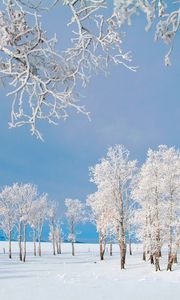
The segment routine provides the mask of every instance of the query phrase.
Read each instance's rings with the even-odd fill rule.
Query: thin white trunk
[[[34,256],[36,256],[36,228],[34,228],[33,231],[33,237],[34,251]]]
[[[24,224],[24,248],[23,261],[24,263],[26,260],[26,224]]]
[[[22,260],[22,223],[20,220],[18,228],[18,237],[19,251],[19,258],[21,262]]]

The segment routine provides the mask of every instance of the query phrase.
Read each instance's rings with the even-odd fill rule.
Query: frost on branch
[[[100,69],[106,72],[110,62],[117,64],[122,64],[131,70],[135,70],[133,67],[128,65],[131,60],[129,53],[124,53],[122,50],[122,35],[119,31],[119,27],[116,16],[114,14],[107,19],[104,15],[104,11],[107,7],[107,2],[102,0],[94,1],[69,1],[67,0],[63,2],[70,8],[72,15],[70,25],[75,24],[75,28],[73,31],[74,37],[72,38],[73,48],[67,49],[66,54],[66,60],[70,62],[74,65],[75,62],[78,63],[76,72],[78,72],[84,84],[85,84],[91,73],[92,69],[96,71],[96,70]]]
[[[89,79],[93,71],[102,70],[106,72],[110,62],[117,64],[122,64],[134,71],[133,67],[129,66],[130,58],[129,53],[124,53],[121,46],[122,40],[117,21],[115,17],[106,18],[101,14],[101,10],[106,9],[106,2],[101,0],[95,1],[64,1],[64,5],[69,7],[72,17],[69,25],[72,25],[72,46],[60,54],[56,50],[57,41],[56,36],[49,40],[46,33],[42,28],[39,13],[43,4],[40,0],[34,2],[23,0],[3,0],[1,5],[2,9],[0,13],[0,51],[1,55],[0,60],[0,75],[2,83],[8,83],[10,90],[8,94],[14,98],[12,108],[10,127],[17,127],[25,125],[29,125],[31,129],[31,133],[42,139],[42,136],[38,129],[38,120],[45,120],[56,125],[59,119],[66,119],[71,108],[77,111],[89,115],[83,106],[78,103],[78,98],[77,87],[85,86]]]
[[[14,97],[12,108],[10,127],[14,127],[21,126],[26,124],[30,125],[32,134],[36,134],[37,137],[42,138],[36,126],[38,119],[46,120],[50,123],[55,123],[55,121],[61,118],[65,119],[67,116],[67,108],[71,106],[83,112],[85,110],[76,104],[73,94],[73,82],[71,79],[71,71],[70,67],[61,56],[55,52],[56,38],[48,40],[45,32],[42,31],[41,26],[39,22],[39,18],[36,13],[31,14],[21,8],[16,1],[6,1],[5,4],[7,11],[1,12],[0,19],[1,31],[0,36],[1,40],[0,45],[0,50],[2,54],[0,64],[1,80],[7,80],[12,90],[7,94]]]
[[[163,40],[164,43],[170,44],[170,48],[168,52],[165,57],[165,64],[166,66],[170,65],[170,56],[173,49],[174,39],[179,29],[180,25],[180,6],[179,1],[175,1],[170,4],[171,1],[155,0],[114,0],[114,13],[117,17],[120,26],[127,22],[130,26],[132,22],[131,20],[133,15],[139,15],[140,12],[143,12],[145,15],[147,20],[146,31],[150,30],[153,24],[156,24],[155,36],[155,40]]]

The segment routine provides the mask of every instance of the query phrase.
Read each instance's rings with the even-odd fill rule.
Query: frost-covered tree
[[[134,193],[134,199],[137,199],[141,205],[143,205],[144,212],[142,221],[144,225],[143,236],[146,237],[146,240],[149,244],[151,248],[150,250],[150,254],[153,255],[155,261],[156,271],[160,270],[159,259],[161,255],[161,249],[163,241],[162,222],[162,218],[161,218],[163,210],[161,199],[162,193],[160,160],[159,159],[159,153],[149,150],[147,155],[148,157],[146,161],[142,167],[140,172],[139,179],[136,183],[133,193]]]
[[[23,240],[24,244],[23,255],[23,260],[25,263],[26,259],[26,249],[27,231],[27,226],[29,223],[31,211],[31,206],[32,208],[33,201],[35,201],[37,197],[37,187],[31,184],[24,184],[20,186],[20,198],[21,216],[20,222],[22,223],[23,231]]]
[[[48,196],[47,194],[43,194],[37,198],[36,201],[33,202],[32,205],[30,213],[29,224],[31,227],[33,231],[33,235],[34,253],[35,257],[37,253],[36,240],[38,240],[38,254],[40,257],[42,253],[41,248],[41,241],[42,231],[44,223],[48,216],[48,202],[47,198]]]
[[[70,231],[68,238],[71,243],[72,247],[72,254],[74,257],[75,253],[75,249],[74,244],[76,240],[76,225],[84,221],[85,219],[85,214],[84,205],[81,201],[77,199],[73,199],[67,198],[66,200],[65,198],[66,214],[67,219],[69,226],[69,233]]]
[[[166,146],[161,146],[159,152],[161,149],[162,155],[162,162],[163,180],[162,184],[164,203],[166,215],[164,220],[165,222],[165,228],[167,231],[166,237],[166,241],[168,244],[168,263],[167,270],[171,270],[174,259],[177,254],[176,243],[176,239],[179,238],[179,227],[180,205],[180,152],[173,147],[169,148]]]
[[[36,202],[35,200],[32,204],[31,210],[30,211],[29,224],[32,229],[33,246],[34,250],[33,253],[34,251],[34,256],[36,256],[37,252],[36,242],[37,238],[37,232],[36,234],[37,230],[38,218],[37,214],[38,204],[37,200]]]
[[[60,224],[60,221],[57,219],[55,219],[54,224],[54,226],[50,226],[49,236],[49,240],[52,242],[53,248],[53,254],[54,256],[57,252],[57,254],[61,254],[62,252],[61,247],[63,234],[62,231]]]
[[[7,237],[9,242],[9,258],[12,258],[12,249],[11,244],[13,231],[15,227],[17,219],[16,208],[16,203],[17,199],[14,196],[14,194],[13,187],[9,186],[5,186],[2,190],[0,194],[0,227],[3,231]]]
[[[57,254],[61,254],[62,253],[61,244],[62,246],[63,237],[63,233],[61,228],[60,221],[57,221],[55,232],[56,249]]]
[[[161,255],[161,249],[164,244],[168,243],[168,261],[167,270],[171,270],[174,259],[176,255],[176,241],[179,236],[179,225],[180,185],[180,156],[179,151],[172,147],[170,149],[166,146],[159,146],[156,151],[149,149],[146,162],[143,165],[134,183],[132,194],[133,199],[139,204],[139,209],[135,210],[135,219],[138,225],[138,234],[144,245],[144,259],[146,254],[150,252],[151,262],[155,262],[156,271],[160,270],[159,259]]]
[[[41,238],[43,226],[46,220],[49,219],[50,227],[54,224],[54,243],[56,243],[57,251],[58,253],[61,252],[61,234],[60,225],[57,219],[57,207],[56,203],[48,201],[48,194],[43,194],[39,195],[37,188],[35,185],[29,183],[27,184],[21,184],[15,183],[11,186],[5,186],[0,193],[0,227],[9,240],[9,258],[13,257],[12,256],[11,243],[12,238],[12,234],[16,235],[17,230],[18,243],[19,247],[19,257],[21,261],[26,261],[26,251],[27,229],[28,227],[32,228],[34,251],[35,257],[37,253],[36,240],[38,241],[38,253],[41,257]]]
[[[18,233],[19,253],[20,260],[25,262],[26,258],[26,248],[27,230],[27,226],[29,223],[30,214],[33,201],[35,201],[35,200],[37,196],[37,187],[31,184],[18,184],[16,183],[11,187],[12,191],[12,200],[15,204],[15,210],[14,212],[16,216],[16,226]],[[22,239],[24,243],[22,248]]]
[[[37,230],[38,248],[38,255],[40,256],[42,255],[41,244],[42,232],[43,226],[45,222],[45,221],[48,217],[48,196],[46,192],[45,194],[41,195],[38,199],[38,203],[37,218],[38,222],[37,223]]]
[[[87,199],[87,204],[90,208],[91,209],[90,214],[90,218],[91,222],[95,224],[97,231],[99,235],[100,253],[100,259],[104,261],[104,257],[108,236],[112,241],[112,236],[115,231],[115,229],[113,225],[113,220],[115,217],[116,212],[114,206],[113,208],[112,203],[110,199],[113,197],[112,192],[111,190],[105,189],[107,190],[98,191],[93,194],[90,194]],[[112,243],[110,249],[112,254]]]
[[[100,163],[91,168],[90,167],[91,177],[91,181],[96,184],[98,191],[105,191],[108,187],[112,195],[109,199],[111,206],[115,209],[114,217],[112,220],[114,228],[116,228],[116,234],[118,242],[120,248],[121,262],[121,269],[125,269],[126,247],[126,231],[127,211],[126,213],[127,205],[126,192],[130,183],[136,168],[136,161],[129,161],[129,152],[123,145],[117,145],[109,148],[106,156],[102,159]]]
[[[56,232],[58,220],[58,205],[56,201],[49,201],[48,206],[48,217],[50,230],[49,234],[49,238],[52,243],[53,249],[53,255],[56,255]]]

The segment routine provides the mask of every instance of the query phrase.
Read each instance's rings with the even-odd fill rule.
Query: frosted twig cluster
[[[99,13],[106,8],[106,2],[101,0],[95,1],[64,1],[64,5],[69,7],[72,17],[69,25],[72,25],[72,46],[62,53],[58,53],[56,45],[57,41],[56,35],[49,39],[46,32],[42,27],[40,14],[43,7],[44,2],[40,1],[12,0],[3,0],[0,13],[0,74],[1,80],[4,84],[8,83],[10,90],[7,95],[13,97],[10,127],[17,127],[26,125],[30,125],[31,133],[42,139],[42,135],[38,129],[39,121],[44,120],[51,124],[57,124],[60,118],[64,120],[68,117],[70,109],[74,109],[78,112],[89,115],[84,106],[78,103],[79,98],[77,87],[86,85],[93,71],[102,70],[106,73],[109,63],[122,64],[133,71],[135,69],[128,64],[131,59],[129,53],[122,52],[122,38],[118,26],[117,21],[114,16],[107,18]]]
[[[147,24],[145,28],[147,31],[150,30],[153,24],[156,24],[155,36],[155,40],[162,40],[166,43],[170,45],[170,49],[165,56],[165,65],[167,66],[171,64],[170,56],[172,52],[174,45],[174,40],[179,29],[180,25],[180,2],[176,1],[169,3],[172,1],[160,0],[114,0],[115,7],[114,12],[118,20],[120,27],[127,22],[128,26],[132,24],[132,19],[133,15],[139,15],[142,11],[145,15],[147,20]]]

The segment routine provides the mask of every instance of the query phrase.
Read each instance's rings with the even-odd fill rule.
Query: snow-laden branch
[[[16,127],[29,125],[32,133],[42,140],[42,136],[38,129],[38,120],[46,120],[48,123],[57,124],[60,119],[66,119],[71,108],[88,116],[89,114],[82,105],[79,104],[78,100],[77,85],[85,87],[93,71],[102,70],[106,73],[109,63],[122,64],[133,71],[135,69],[128,64],[131,60],[129,54],[122,51],[122,37],[118,30],[117,22],[114,17],[106,18],[102,15],[97,15],[101,10],[106,8],[105,1],[64,1],[64,5],[68,6],[72,15],[70,23],[73,32],[72,45],[62,53],[58,53],[56,47],[57,41],[56,36],[50,39],[42,28],[39,14],[43,5],[42,1],[37,1],[33,4],[31,1],[19,0],[3,0],[2,9],[0,13],[0,75],[2,82],[8,83],[10,90],[7,95],[15,97],[13,98],[10,127]]]
[[[165,65],[167,66],[171,64],[170,56],[172,52],[174,45],[174,40],[178,31],[180,27],[180,2],[176,1],[169,3],[172,1],[160,0],[114,0],[114,13],[118,20],[120,26],[126,23],[131,26],[132,22],[132,17],[135,15],[139,15],[142,11],[145,15],[147,20],[147,24],[145,28],[147,31],[151,29],[153,24],[156,24],[155,36],[155,40],[163,40],[165,43],[170,45],[170,49],[165,56]]]
[[[79,89],[86,86],[94,72],[101,71],[108,73],[109,64],[121,65],[132,71],[137,70],[132,65],[130,52],[125,52],[122,47],[123,37],[122,28],[125,23],[131,24],[132,16],[141,12],[145,14],[147,21],[146,31],[156,22],[155,40],[161,39],[171,46],[165,58],[165,64],[170,65],[170,57],[174,44],[174,40],[179,29],[180,19],[180,13],[179,4],[173,4],[169,5],[168,1],[154,0],[115,0],[110,6],[110,1],[102,0],[66,0],[62,1],[56,0],[51,2],[39,0],[2,0],[0,7],[0,77],[2,82],[9,87],[8,95],[13,97],[10,127],[30,126],[31,133],[42,139],[42,135],[39,130],[39,122],[44,120],[51,124],[58,124],[60,119],[65,120],[69,115],[71,109],[89,116],[84,106],[79,103]],[[50,39],[41,24],[41,14],[46,12],[55,5],[60,10],[64,4],[69,12],[70,18],[68,25],[72,31],[71,42],[69,48],[63,47],[65,51],[57,52],[57,40],[56,35]]]

